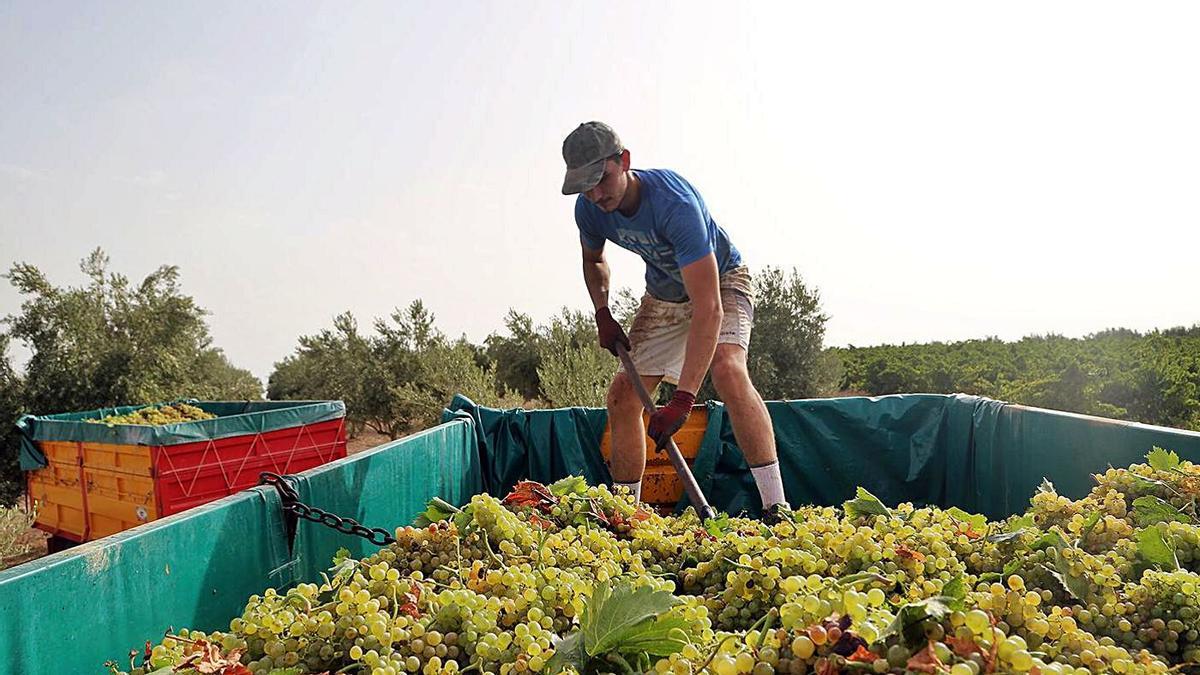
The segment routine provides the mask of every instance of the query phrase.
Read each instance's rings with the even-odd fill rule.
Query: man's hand
[[[688,417],[695,402],[695,395],[691,393],[677,389],[670,402],[651,415],[648,427],[648,436],[656,441],[656,451],[666,446],[669,440],[683,425]]]
[[[621,343],[627,351],[631,349],[629,340],[621,326],[611,314],[610,309],[606,306],[596,311],[596,321],[600,346],[609,351],[614,356],[618,356],[616,346]]]

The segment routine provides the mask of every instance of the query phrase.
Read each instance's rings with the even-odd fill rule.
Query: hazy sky
[[[561,196],[561,139],[582,120],[601,119],[613,125],[631,150],[635,167],[670,167],[692,180],[751,265],[793,266],[822,293],[831,345],[1057,333],[1080,335],[1113,326],[1147,329],[1200,322],[1196,257],[1200,234],[1200,6],[1195,3],[877,3],[519,2],[471,3],[17,2],[0,2],[0,269],[20,260],[36,264],[60,284],[81,282],[77,261],[98,245],[110,252],[114,269],[139,280],[162,262],[180,265],[184,288],[209,310],[213,336],[235,362],[264,378],[303,334],[328,326],[336,313],[351,309],[363,323],[421,297],[447,333],[482,341],[512,306],[543,320],[562,306],[590,307],[581,277],[571,198]],[[610,246],[616,286],[642,287],[640,259]],[[19,298],[5,282],[0,288],[0,316],[17,310]]]

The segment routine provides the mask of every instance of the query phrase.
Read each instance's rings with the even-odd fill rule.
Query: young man
[[[749,273],[725,231],[715,223],[698,192],[676,172],[662,169],[630,170],[630,154],[610,127],[600,122],[580,124],[563,142],[563,155],[567,168],[562,194],[576,194],[575,215],[582,246],[584,279],[594,306],[600,345],[615,355],[618,342],[625,345],[647,390],[653,391],[661,380],[678,385],[673,398],[650,418],[648,429],[643,428],[641,403],[626,372],[619,371],[610,385],[607,401],[613,451],[611,468],[615,484],[628,487],[638,499],[646,459],[645,436],[650,435],[660,449],[682,427],[695,401],[695,395],[711,366],[713,383],[728,411],[737,441],[744,453],[758,487],[766,520],[776,520],[787,510],[770,419],[766,408],[747,371],[747,355],[753,318],[753,291]],[[610,271],[603,252],[606,240],[639,254],[646,263],[646,290],[627,337],[608,307]]]

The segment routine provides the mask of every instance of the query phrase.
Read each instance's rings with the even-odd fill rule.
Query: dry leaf
[[[547,512],[558,503],[558,499],[551,493],[547,487],[534,481],[519,481],[510,493],[503,499],[502,504],[510,506],[527,506]]]
[[[939,659],[933,647],[932,642],[922,650],[912,656],[908,661],[905,668],[911,671],[931,673],[941,673],[949,670],[947,666]]]
[[[863,645],[859,645],[854,653],[847,657],[847,660],[851,661],[867,663],[872,663],[879,658],[879,656],[870,651]]]

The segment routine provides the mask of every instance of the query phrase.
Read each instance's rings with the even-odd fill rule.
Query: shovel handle
[[[701,515],[702,519],[707,520],[716,517],[716,511],[709,505],[672,437],[667,439],[666,450],[669,458],[677,473],[681,479],[691,502]],[[624,369],[647,412],[653,414],[657,409],[643,383],[624,345],[617,343],[616,348]]]

